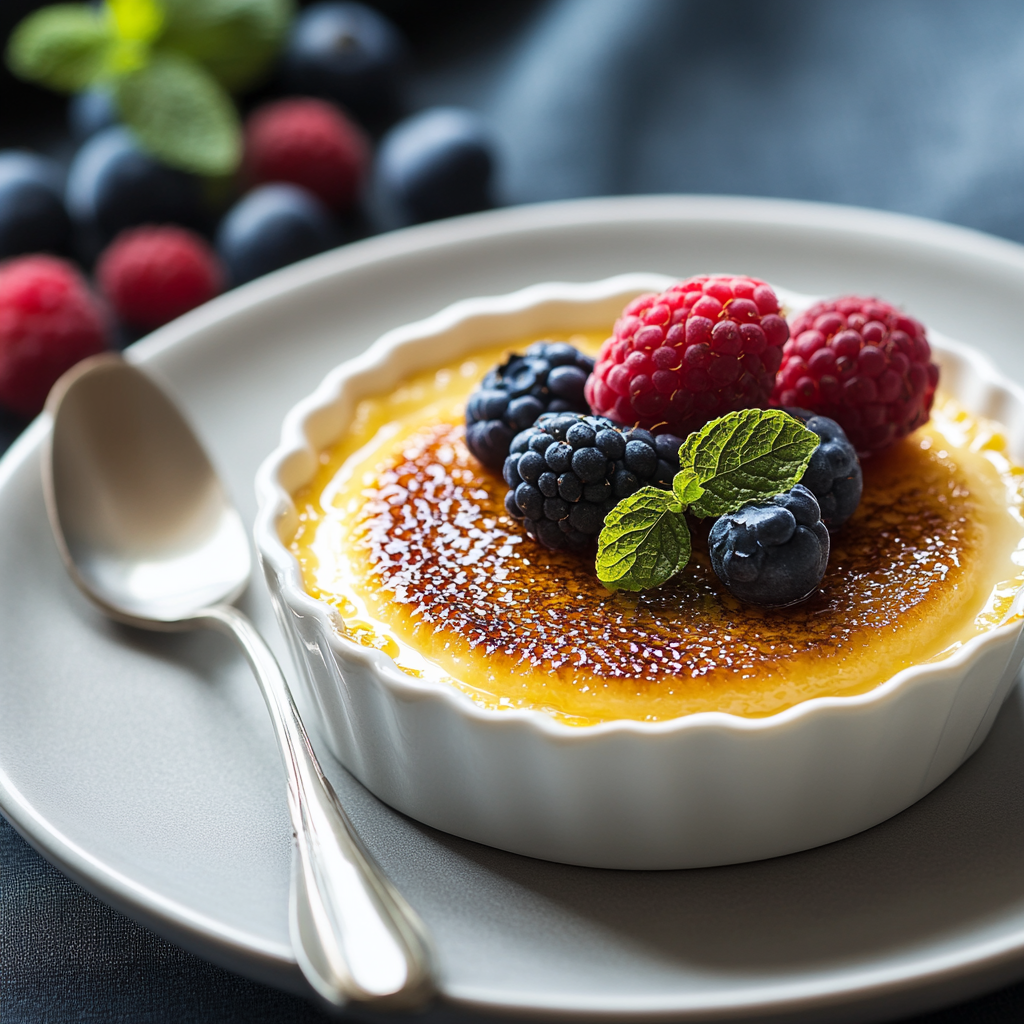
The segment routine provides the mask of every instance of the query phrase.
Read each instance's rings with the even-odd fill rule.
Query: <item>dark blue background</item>
[[[604,194],[690,192],[779,196],[872,206],[948,220],[1024,242],[1024,5],[1017,0],[539,0],[446,3],[384,1],[412,38],[416,64],[410,103],[417,107],[440,102],[474,106],[492,119],[502,147],[501,199],[510,203]],[[93,899],[43,861],[0,818],[0,1019],[6,1024],[88,1021],[175,1024],[285,1024],[326,1020],[303,1002],[221,971],[166,943]],[[61,102],[0,77],[0,110],[21,112],[21,121],[0,113],[0,141],[60,149]],[[1024,985],[917,1020],[917,1024],[999,1024],[1024,1021]],[[13,16],[27,0],[3,0],[0,32]],[[0,419],[0,450],[22,425]]]

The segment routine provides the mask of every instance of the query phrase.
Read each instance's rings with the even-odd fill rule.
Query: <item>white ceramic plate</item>
[[[368,843],[435,933],[446,998],[463,1009],[566,1015],[718,1019],[744,1017],[879,1019],[939,1004],[1024,975],[1024,698],[1015,694],[982,749],[942,787],[898,817],[839,844],[771,861],[686,872],[612,872],[561,866],[500,853],[417,825],[382,806],[332,764],[326,765]],[[110,903],[208,958],[259,979],[302,990],[286,936],[290,838],[281,773],[262,702],[242,662],[218,635],[149,636],[102,622],[64,577],[44,519],[36,459],[45,425],[37,422],[0,463],[0,809],[55,863]],[[132,353],[183,402],[208,443],[246,517],[253,517],[252,477],[261,458],[275,446],[282,416],[330,370],[394,325],[420,318],[461,297],[506,292],[539,280],[591,280],[635,269],[682,276],[708,269],[738,269],[805,293],[875,292],[901,304],[937,330],[984,349],[1011,378],[1024,381],[1024,348],[1018,339],[1024,292],[1024,248],[943,225],[864,211],[775,201],[641,197],[507,210],[381,237],[306,262],[231,294],[155,334]],[[285,651],[261,584],[247,604],[281,654]]]

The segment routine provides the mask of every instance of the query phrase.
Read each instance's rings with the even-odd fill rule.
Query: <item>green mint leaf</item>
[[[166,15],[165,28],[159,46],[186,55],[199,62],[228,90],[237,92],[252,86],[269,71],[285,37],[294,12],[294,0],[162,0]]]
[[[696,474],[690,469],[683,469],[673,478],[673,492],[677,500],[684,510],[699,500],[705,491],[697,479]]]
[[[43,8],[21,21],[11,36],[6,53],[7,65],[17,77],[45,85],[60,91],[74,92],[87,88],[102,77],[106,69],[109,54],[116,42],[112,26],[104,12],[82,3],[78,4],[60,4]]]
[[[621,501],[608,513],[599,539],[596,566],[598,578],[609,588],[636,591],[659,586],[676,574],[688,563],[691,551],[690,535],[685,519],[672,493],[656,487],[645,487]]]
[[[680,450],[681,470],[693,472],[704,493],[689,507],[692,513],[700,517],[721,516],[751,502],[769,499],[789,489],[800,480],[819,441],[818,436],[781,410],[745,409],[713,420],[687,438]]]
[[[144,43],[148,43],[155,39],[159,34],[164,22],[164,12],[162,4],[156,0],[105,0],[105,5],[113,22],[117,36],[123,40]]]
[[[121,115],[146,149],[168,164],[203,175],[224,175],[236,170],[241,157],[241,133],[237,112],[231,99],[220,86],[201,66],[187,58],[167,53],[155,52],[149,65],[115,80],[115,95]]]

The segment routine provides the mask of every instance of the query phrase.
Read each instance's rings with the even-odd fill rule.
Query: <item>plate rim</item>
[[[142,366],[158,360],[168,350],[178,351],[223,322],[343,274],[408,256],[556,228],[654,222],[751,224],[767,228],[793,228],[896,242],[991,263],[1024,276],[1024,246],[972,229],[909,215],[836,204],[740,196],[657,195],[568,200],[508,208],[417,226],[362,240],[292,265],[225,294],[156,331],[127,350],[126,359]],[[665,1019],[740,1019],[762,1014],[805,1014],[832,1009],[872,1005],[899,995],[918,998],[901,1013],[937,1004],[927,997],[954,985],[959,999],[984,990],[994,975],[1008,981],[1024,974],[1024,925],[1017,932],[914,960],[912,965],[845,970],[843,984],[832,974],[751,989],[743,998],[693,1000],[692,994],[676,1001],[660,996],[610,1004],[606,996],[589,1006],[577,999],[518,1000],[465,985],[445,986],[444,1000],[465,1010],[528,1017]],[[293,956],[284,944],[263,940],[206,917],[105,865],[47,821],[18,790],[0,757],[0,811],[33,848],[89,892],[181,946],[228,969],[294,992],[308,993]],[[50,423],[45,413],[35,419],[0,458],[0,493],[28,460],[36,458]]]

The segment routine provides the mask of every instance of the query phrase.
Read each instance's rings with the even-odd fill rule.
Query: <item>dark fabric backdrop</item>
[[[779,196],[873,206],[948,220],[1024,242],[1024,5],[1017,0],[540,0],[440,3],[381,0],[409,33],[417,62],[410,104],[456,103],[475,107],[492,119],[502,147],[501,200],[513,203],[591,195],[645,192],[697,192]],[[89,1022],[136,1024],[288,1024],[326,1020],[306,1003],[228,974],[183,952],[96,901],[42,860],[0,818],[0,1019],[6,1024]],[[31,144],[60,153],[62,101],[0,77],[0,145]],[[916,1020],[918,1024],[1007,1024],[1024,1020],[1024,985]],[[1,0],[0,32],[6,33],[31,0]],[[0,451],[23,425],[0,417]]]

